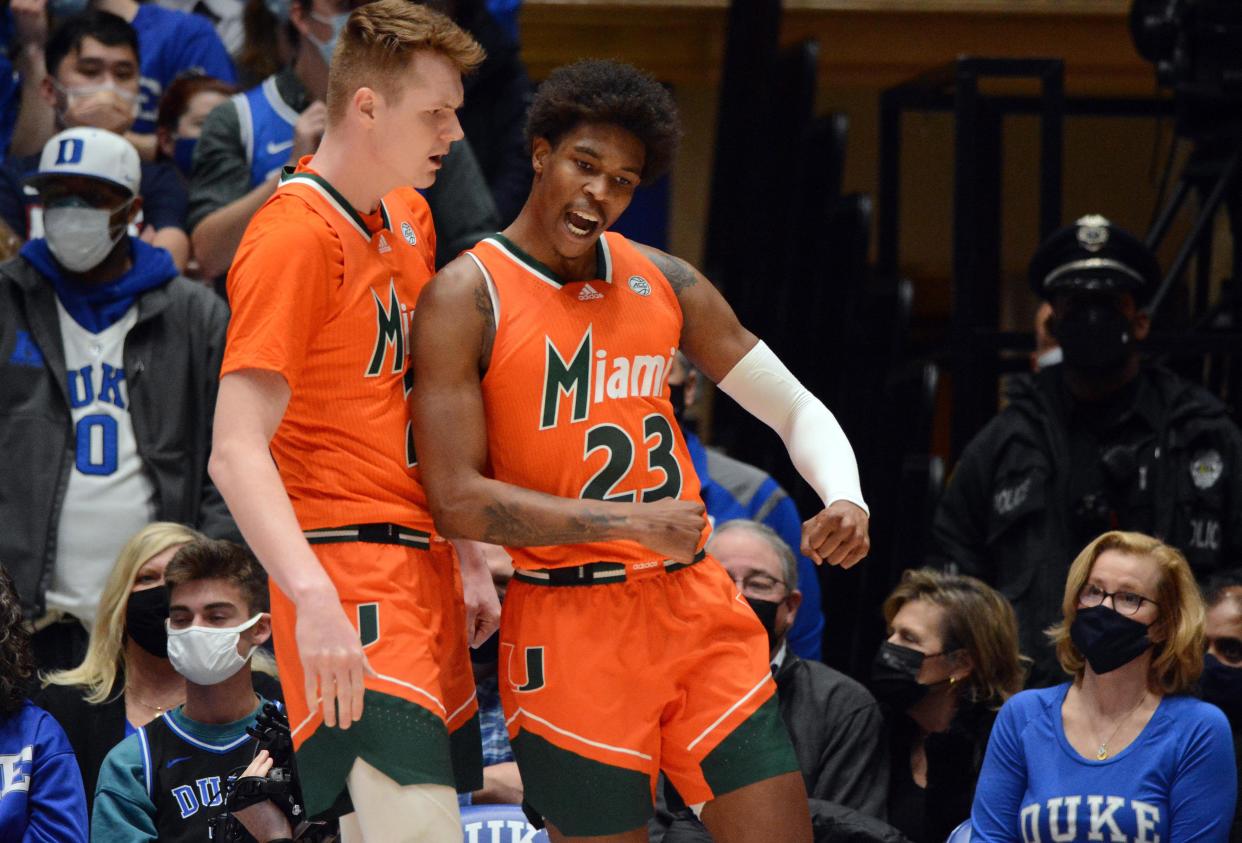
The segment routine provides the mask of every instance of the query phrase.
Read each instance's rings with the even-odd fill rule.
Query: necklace
[[[1140,696],[1138,702],[1121,718],[1117,722],[1117,724],[1108,738],[1099,744],[1096,755],[1097,760],[1105,760],[1109,757],[1108,746],[1111,741],[1116,737],[1122,725],[1124,725],[1138,708],[1142,705],[1146,697],[1146,690]]]
[[[176,707],[184,702],[184,693],[171,705],[166,706],[162,705],[153,704],[143,699],[133,692],[131,688],[127,686],[125,693],[127,700],[131,700],[146,708],[153,710],[158,714]]]

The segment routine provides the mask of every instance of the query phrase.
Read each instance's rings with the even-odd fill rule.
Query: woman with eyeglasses
[[[992,732],[972,812],[973,841],[1019,841],[1158,840],[1178,843],[1227,841],[1237,793],[1233,747],[1228,722],[1220,710],[1187,694],[1203,670],[1204,606],[1188,563],[1177,550],[1141,533],[1108,532],[1091,542],[1071,564],[1063,599],[1063,620],[1049,630],[1061,666],[1073,679],[1063,685],[1019,693],[1002,708]]]
[[[976,578],[924,569],[907,571],[882,608],[890,635],[879,649],[872,667],[871,690],[885,711],[889,731],[890,759],[888,821],[915,843],[942,843],[953,828],[967,819],[991,725],[1002,703],[1021,688],[1024,674],[1014,611],[1001,594]]]

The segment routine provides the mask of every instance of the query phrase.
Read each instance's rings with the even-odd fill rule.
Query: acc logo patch
[[[403,221],[401,225],[401,231],[404,238],[410,246],[415,246],[417,243],[417,237],[413,227],[408,221]]]
[[[629,278],[628,283],[629,288],[635,293],[645,297],[651,295],[651,287],[649,282],[643,276],[635,275]]]
[[[1223,460],[1219,452],[1215,448],[1195,454],[1190,466],[1190,472],[1194,484],[1198,489],[1205,490],[1215,485],[1223,474]]]

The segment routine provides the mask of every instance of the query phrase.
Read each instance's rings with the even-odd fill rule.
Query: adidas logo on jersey
[[[378,239],[378,252],[382,254],[391,252],[391,247],[382,233],[380,233]]]
[[[583,301],[602,299],[604,295],[595,290],[589,283],[584,285],[584,286],[578,295],[578,300]]]

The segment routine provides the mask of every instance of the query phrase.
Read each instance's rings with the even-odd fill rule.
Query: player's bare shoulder
[[[444,266],[422,290],[416,310],[416,324],[440,338],[448,339],[450,334],[459,342],[464,340],[467,344],[459,347],[478,347],[481,370],[486,368],[496,331],[496,312],[493,298],[486,275],[472,258],[463,254]]]
[[[701,282],[708,283],[706,278],[696,269],[687,262],[656,248],[635,242],[635,246],[646,257],[653,262],[664,275],[675,293],[680,299],[683,293]]]

